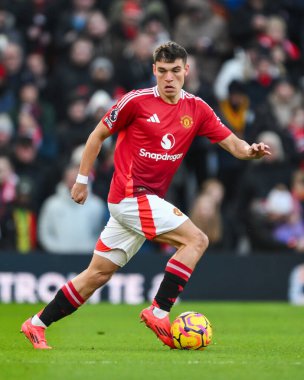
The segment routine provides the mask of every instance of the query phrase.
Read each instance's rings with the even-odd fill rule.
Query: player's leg
[[[76,311],[94,292],[94,291],[102,286],[109,281],[109,280],[119,267],[119,266],[107,259],[98,255],[94,254],[88,268],[78,275],[73,279],[65,284],[58,291],[54,298],[39,314],[39,318],[42,322],[44,326],[48,327],[53,323]]]
[[[52,301],[41,311],[23,323],[21,330],[30,341],[35,348],[43,349],[50,348],[47,344],[45,338],[45,329],[51,324],[76,311],[93,293],[97,289],[109,281],[114,272],[119,268],[124,266],[139,249],[146,239],[137,233],[123,226],[111,216],[105,228],[102,232],[98,240],[94,251],[94,255],[88,268],[63,286],[57,293]]]
[[[177,252],[169,261],[166,267],[164,278],[153,303],[149,308],[142,311],[140,317],[147,327],[151,328],[158,338],[164,343],[170,347],[174,348],[173,342],[170,331],[170,322],[168,314],[177,297],[183,289],[191,275],[194,268],[208,245],[208,237],[202,232],[179,210],[173,205],[155,195],[149,195],[145,194],[135,198],[126,198],[118,204],[109,204],[111,213],[121,225],[127,226],[138,234],[142,235],[149,240],[168,243],[177,248]]]
[[[47,349],[52,348],[46,344],[45,329],[53,323],[73,313],[93,294],[95,290],[99,288],[107,282],[119,267],[108,259],[98,255],[94,254],[89,267],[73,279],[65,284],[59,289],[54,298],[45,308],[35,315],[24,322],[21,328],[21,332],[28,338],[35,348],[40,349]]]
[[[189,279],[196,265],[206,250],[209,244],[208,237],[200,230],[188,219],[180,226],[174,230],[163,234],[156,237],[154,240],[161,243],[167,243],[177,248],[176,253],[171,257],[166,266],[164,278],[156,295],[153,304],[162,310],[169,312],[176,299],[183,290]]]
[[[170,331],[170,326],[169,313],[178,296],[182,292],[190,277],[197,263],[204,253],[208,246],[208,238],[188,219],[183,224],[172,231],[157,236],[154,240],[161,243],[167,243],[177,248],[176,252],[168,262],[166,267],[164,276],[157,293],[150,307],[141,312],[140,317],[155,333],[165,344],[174,349],[174,346]]]

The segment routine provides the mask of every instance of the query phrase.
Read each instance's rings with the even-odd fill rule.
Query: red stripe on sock
[[[177,266],[186,271],[191,275],[193,271],[193,270],[188,267],[182,263],[174,259],[170,259],[169,262]]]
[[[142,195],[144,196],[139,196],[137,199],[140,219],[143,233],[147,239],[153,239],[156,235],[156,229],[153,218],[152,212],[149,201],[146,195]]]
[[[69,280],[68,284],[74,295],[81,304],[83,304],[85,301],[77,291],[74,286],[72,282],[70,281]]]
[[[76,308],[78,308],[80,305],[77,303],[75,301],[70,294],[66,287],[67,286],[64,286],[61,288],[65,296],[70,303]]]

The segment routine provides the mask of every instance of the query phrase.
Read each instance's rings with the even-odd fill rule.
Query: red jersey
[[[118,135],[114,157],[114,163],[115,169],[110,188],[108,199],[109,203],[119,203],[123,198],[137,196],[144,193],[155,194],[163,198],[174,175],[186,154],[195,136],[199,135],[205,136],[213,143],[220,142],[232,133],[219,119],[208,105],[200,98],[181,90],[181,96],[177,104],[170,104],[163,101],[156,87],[132,91],[123,96],[103,117],[102,121],[108,128],[112,134],[118,131]]]

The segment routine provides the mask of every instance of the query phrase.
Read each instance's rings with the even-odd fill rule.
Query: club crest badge
[[[173,213],[177,216],[182,216],[183,214],[178,208],[174,207],[173,209]]]
[[[181,116],[180,122],[184,128],[188,129],[189,128],[193,125],[193,120],[191,116],[186,115],[182,117]]]

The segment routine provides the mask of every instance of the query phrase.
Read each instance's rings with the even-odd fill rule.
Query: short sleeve
[[[131,95],[135,92],[133,91],[123,96],[103,117],[101,121],[110,130],[111,134],[113,134],[121,129],[126,127],[134,120],[136,113],[136,107],[134,103],[134,97]]]
[[[208,138],[212,143],[218,143],[226,138],[232,133],[230,129],[222,123],[220,119],[209,105],[202,100],[198,100],[199,108],[198,106],[199,111],[200,125],[198,132],[198,135],[204,136]]]

